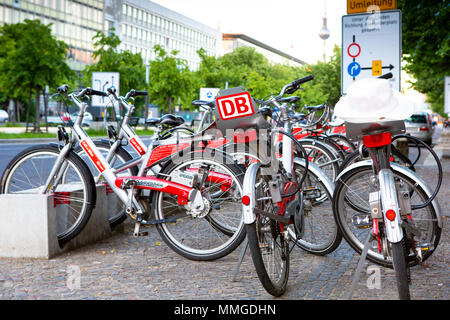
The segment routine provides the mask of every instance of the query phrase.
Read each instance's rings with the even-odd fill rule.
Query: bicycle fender
[[[255,185],[257,173],[261,165],[259,162],[250,165],[247,170],[244,177],[243,188],[243,196],[247,196],[251,199],[248,205],[242,205],[244,224],[250,224],[252,223],[257,219],[254,211],[256,203]]]
[[[378,179],[380,188],[380,199],[383,213],[386,235],[387,238],[390,243],[397,243],[401,241],[404,236],[403,231],[401,225],[401,220],[396,188],[393,171],[388,169],[381,169],[378,175]],[[385,212],[392,210],[395,212],[395,216],[393,220],[388,219]]]

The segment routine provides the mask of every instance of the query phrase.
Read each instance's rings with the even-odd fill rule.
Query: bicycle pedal
[[[371,219],[370,214],[354,214],[352,218],[352,222],[355,227],[361,229],[371,228],[372,227],[372,223]]]
[[[136,234],[135,232],[134,237],[138,238],[136,237],[142,237],[147,236],[150,234],[146,231],[141,231]]]
[[[315,187],[307,187],[303,189],[304,199],[311,200],[319,198],[321,195],[320,189]]]
[[[416,249],[423,251],[427,251],[432,250],[434,249],[434,245],[426,243],[425,244],[421,244],[416,246]]]

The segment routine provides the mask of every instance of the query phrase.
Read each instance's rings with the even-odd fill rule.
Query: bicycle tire
[[[342,235],[335,221],[332,209],[332,202],[333,190],[325,181],[325,179],[310,169],[304,183],[304,189],[311,187],[319,190],[320,195],[313,198],[304,200],[303,209],[303,219],[304,223],[302,235],[301,239],[296,239],[295,231],[290,227],[289,230],[291,237],[297,246],[309,253],[321,256],[329,254],[338,248],[342,240]],[[294,162],[294,171],[301,170],[302,166],[301,163]],[[303,172],[297,174],[301,176]]]
[[[114,212],[108,212],[109,216],[108,218],[111,228],[114,228],[119,225],[126,220],[127,216],[125,210],[125,206],[121,210],[116,213]],[[121,163],[127,162],[133,159],[130,153],[120,146],[116,150],[116,156],[120,159]],[[105,155],[110,151],[111,145],[107,141],[97,140],[93,142],[100,151],[105,150]],[[98,176],[99,172],[95,166],[89,165],[91,160],[86,160],[87,163],[90,170],[94,177]],[[138,166],[133,167],[128,169],[127,176],[138,176]],[[81,147],[77,147],[75,151],[80,157],[85,152]]]
[[[256,219],[252,224],[246,224],[248,244],[250,250],[253,263],[259,280],[266,291],[270,294],[276,297],[281,296],[286,291],[288,282],[290,263],[289,252],[290,254],[289,242],[285,239],[281,232],[280,223],[276,221],[255,212]],[[274,213],[274,205],[270,198],[270,191],[268,183],[268,178],[260,175],[260,168],[255,180],[255,198],[256,200],[255,207],[263,211]],[[287,225],[282,226],[287,228]]]
[[[218,213],[222,209],[219,201],[219,208],[217,208],[217,198],[211,199],[211,209],[207,216],[200,218],[187,217],[182,219],[181,223],[165,223],[157,224],[157,229],[161,237],[168,246],[177,253],[186,258],[196,261],[211,261],[224,257],[233,251],[238,247],[245,237],[245,226],[244,226],[241,208],[242,188],[244,173],[239,165],[233,164],[233,161],[226,157],[223,153],[208,150],[206,151],[189,153],[182,155],[180,160],[170,161],[162,168],[158,177],[167,180],[171,173],[184,166],[197,165],[204,163],[215,166],[234,178],[232,182],[236,184],[234,192],[240,192],[240,194],[235,200],[236,207],[232,212],[230,208],[230,216],[226,216]],[[151,196],[153,216],[156,220],[168,218],[171,212],[163,213],[163,201],[170,203],[168,200],[164,200],[164,194],[167,198],[168,195],[158,191],[154,191]],[[229,221],[231,225],[225,229],[234,230],[232,236],[220,230],[217,226],[221,218],[225,219],[224,225]],[[198,248],[203,245],[207,246],[206,239],[210,241],[211,248]],[[180,211],[181,206],[175,207],[174,211]],[[196,227],[206,227],[203,232]],[[189,235],[195,238],[191,241],[188,239]],[[213,234],[214,238],[204,236]],[[224,206],[233,206],[233,203]],[[211,185],[207,188],[214,189]],[[171,201],[176,202],[176,198]]]
[[[345,153],[344,155],[346,155],[350,154],[356,150],[356,148],[354,144],[344,135],[340,134],[331,134],[327,137],[333,140],[343,149]],[[345,150],[345,148],[348,148],[348,150]]]
[[[66,229],[61,231],[57,229],[57,235],[60,246],[76,237],[83,229],[86,225],[96,204],[96,190],[94,181],[92,175],[87,166],[79,156],[75,152],[70,151],[66,158],[71,167],[81,178],[84,192],[83,199],[70,198],[66,196],[62,196],[62,201],[72,201],[76,203],[83,201],[83,205],[78,216],[73,224]],[[24,150],[15,156],[6,167],[1,180],[1,193],[9,193],[12,186],[15,172],[19,169],[22,164],[31,159],[40,155],[46,155],[47,158],[50,155],[58,156],[60,151],[57,145],[41,145],[33,146]],[[36,187],[41,187],[47,177],[39,176],[41,185],[32,184]],[[65,180],[67,177],[69,168],[65,170]],[[61,223],[57,220],[57,228],[66,221]],[[28,193],[37,193],[37,190],[33,190]],[[69,207],[68,211],[72,209],[74,205],[66,207]],[[41,170],[41,174],[45,173]],[[60,217],[58,214],[57,219]]]
[[[353,226],[350,217],[344,216],[345,206],[342,202],[348,197],[346,191],[352,184],[351,179],[357,179],[360,175],[364,181],[368,181],[367,175],[373,174],[373,167],[369,164],[356,167],[347,172],[335,182],[335,190],[333,196],[333,214],[345,240],[357,253],[361,254],[364,241],[367,237],[367,232],[371,232],[371,228],[365,229],[358,229]],[[436,249],[440,240],[442,228],[439,226],[435,206],[432,204],[425,208],[412,211],[412,220],[416,219],[417,226],[424,234],[423,238],[419,242],[428,244],[432,247],[423,253],[422,261],[428,259]],[[422,187],[418,185],[407,176],[398,171],[393,166],[392,168],[395,178],[399,178],[409,186],[409,189],[414,187],[414,192],[410,194],[411,200],[413,203],[413,196],[422,203],[428,198],[428,195]],[[383,255],[372,249],[368,250],[367,259],[372,262],[382,266],[392,268],[392,262],[389,258],[385,260]],[[410,253],[407,257],[408,263],[410,267],[416,265],[421,262],[416,258],[414,254]],[[357,213],[369,213],[368,201],[364,209],[356,209],[345,200],[345,204]],[[368,198],[368,194],[371,190],[364,189],[361,194],[365,194]],[[420,215],[424,215],[425,219]]]
[[[269,275],[263,259],[263,255],[264,255],[261,251],[261,244],[258,239],[258,233],[256,225],[256,221],[251,224],[246,225],[248,244],[251,254],[253,263],[255,267],[256,272],[261,283],[266,291],[273,296],[278,297],[284,294],[287,288],[287,286],[289,275],[290,262],[289,253],[287,254],[283,264],[282,263],[282,268],[280,280],[275,282],[271,279]],[[269,220],[273,223],[275,221]]]
[[[410,300],[409,279],[409,274],[408,269],[409,267],[406,258],[405,239],[403,238],[400,242],[396,243],[391,243],[391,248],[393,264],[393,268],[395,272],[397,286],[400,300]]]
[[[317,164],[321,170],[323,170],[332,181],[336,178],[339,172],[339,159],[329,146],[320,140],[316,139],[303,139],[297,141],[304,147],[308,154],[308,161]],[[320,159],[325,159],[326,163],[320,163]],[[303,155],[300,156],[303,158]]]

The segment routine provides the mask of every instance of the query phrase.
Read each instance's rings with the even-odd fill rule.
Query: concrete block
[[[49,259],[68,251],[105,239],[118,232],[123,232],[123,226],[117,226],[113,232],[108,223],[108,210],[111,210],[111,204],[115,202],[115,194],[107,193],[104,185],[98,185],[97,190],[97,203],[86,226],[78,236],[60,247],[57,237],[56,224],[56,215],[61,213],[61,209],[54,205],[54,199],[52,195],[20,194],[0,195],[0,257],[17,258],[32,258]]]

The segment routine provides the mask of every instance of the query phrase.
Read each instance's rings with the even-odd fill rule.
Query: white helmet
[[[348,122],[355,123],[367,123],[385,121],[406,120],[414,111],[414,104],[408,100],[405,96],[391,88],[388,80],[375,78],[362,79],[355,82],[348,88],[347,95],[342,97],[336,105],[333,113],[338,117]]]

